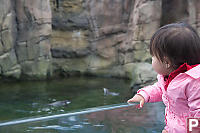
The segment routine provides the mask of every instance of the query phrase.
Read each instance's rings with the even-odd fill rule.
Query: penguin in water
[[[61,101],[57,101],[49,104],[47,105],[55,107],[65,106],[71,103],[69,100],[65,100]]]
[[[108,95],[117,96],[120,94],[115,92],[110,92],[107,88],[103,88],[104,94],[104,95]]]

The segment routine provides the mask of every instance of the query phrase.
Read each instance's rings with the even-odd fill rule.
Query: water
[[[127,99],[131,97],[129,81],[120,80],[116,79],[90,78],[69,78],[71,79],[66,79],[50,81],[27,82],[5,83],[0,83],[0,122],[5,121],[24,118],[27,117],[37,116],[50,115],[64,113],[74,110],[77,110],[94,107],[119,103],[126,102]],[[105,95],[104,94],[103,88],[107,88],[113,92],[119,93],[119,96]],[[68,105],[52,106],[48,105],[60,101],[64,101],[67,100],[70,102]]]
[[[25,132],[44,133],[63,133],[61,132],[70,133],[76,132],[87,133],[113,133],[145,132],[149,133],[160,132],[164,126],[164,107],[162,103],[148,104],[141,110],[136,109],[135,106],[128,106],[124,103],[132,96],[129,84],[129,81],[114,79],[90,78],[69,78],[71,79],[66,79],[50,81],[26,82],[8,83],[0,83],[0,95],[1,93],[0,102],[0,132],[19,133]],[[114,93],[108,93],[104,94],[103,88],[107,88],[109,91],[120,95],[110,95]],[[50,106],[57,102],[59,102],[58,106]],[[1,126],[1,124],[7,122],[6,126]],[[68,104],[61,104],[66,100]],[[14,120],[15,124],[11,124]]]
[[[124,104],[112,105],[101,107],[93,108],[88,110],[84,110],[76,112],[63,114],[50,117],[52,118],[47,120],[44,116],[42,120],[34,121],[34,118],[27,120],[31,120],[29,122],[14,124],[10,123],[6,124],[8,126],[2,126],[0,123],[0,132],[11,132],[20,133],[24,132],[45,133],[102,133],[160,133],[164,126],[164,120],[163,110],[163,103],[146,104],[143,109],[136,109],[134,105],[132,106],[128,106]]]

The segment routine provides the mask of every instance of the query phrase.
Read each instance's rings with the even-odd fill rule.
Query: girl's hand
[[[139,102],[140,104],[140,108],[142,108],[144,104],[145,100],[144,97],[138,94],[135,95],[135,96],[127,101],[127,103],[135,102]]]
[[[162,130],[162,133],[168,133],[167,130]]]

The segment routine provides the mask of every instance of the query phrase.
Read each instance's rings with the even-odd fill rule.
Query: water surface
[[[119,103],[126,102],[127,99],[131,97],[131,92],[129,84],[129,81],[116,79],[95,78],[74,78],[64,79],[49,81],[33,81],[35,82],[28,81],[12,83],[10,82],[0,84],[0,122],[28,117],[48,115],[58,114],[63,113],[74,110],[77,110],[94,107]],[[108,88],[112,92],[120,94],[116,96],[108,95],[104,95],[103,88]],[[49,105],[58,101],[66,101],[65,100],[69,101],[68,105],[49,106]]]
[[[25,132],[29,133],[160,133],[164,126],[164,105],[161,103],[146,103],[143,109],[136,109],[135,105],[123,107],[124,103],[133,95],[130,89],[130,82],[126,80],[98,78],[70,78],[50,81],[43,81],[7,83],[1,83],[0,86],[0,132],[5,133],[21,133]],[[51,106],[52,103],[63,101],[67,100],[69,104],[65,105]],[[107,88],[111,93],[104,93],[103,88]],[[118,95],[111,95],[116,94]]]
[[[93,108],[88,110],[84,110],[72,113],[66,114],[66,116],[58,116],[51,119],[44,119],[42,120],[23,123],[11,125],[1,126],[0,124],[0,132],[11,132],[20,133],[24,132],[43,133],[96,133],[160,133],[164,127],[164,116],[163,111],[164,107],[162,103],[147,103],[143,109],[136,109],[135,106],[122,106],[125,104],[112,105],[101,107]],[[109,108],[109,110],[105,110]]]

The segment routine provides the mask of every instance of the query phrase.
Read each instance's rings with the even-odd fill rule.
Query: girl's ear
[[[168,57],[164,57],[165,68],[166,67],[168,70],[171,66],[171,62]]]
[[[171,68],[170,67],[170,64],[166,63],[168,64],[165,64],[167,69]]]

